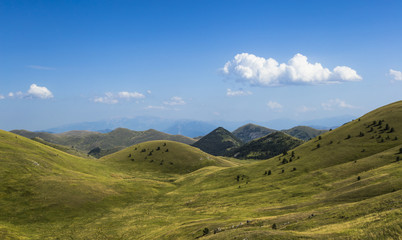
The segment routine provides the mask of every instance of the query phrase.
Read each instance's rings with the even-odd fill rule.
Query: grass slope
[[[81,157],[87,158],[90,157],[87,153],[81,150],[79,150],[75,148],[57,144],[51,143],[48,142],[38,137],[35,137],[31,139],[42,144],[43,144],[59,150],[76,156]]]
[[[217,156],[224,156],[228,154],[232,150],[242,145],[242,142],[233,135],[232,133],[221,127],[220,127],[203,137],[192,145],[193,146],[198,148],[207,153]]]
[[[101,159],[105,164],[123,172],[134,172],[138,171],[172,173],[180,174],[193,172],[194,171],[207,166],[233,166],[238,165],[219,157],[213,156],[204,152],[197,148],[181,143],[170,141],[158,140],[160,141],[151,141],[135,145],[110,155],[106,156]]]
[[[244,143],[247,143],[255,139],[260,138],[274,132],[276,132],[276,130],[268,128],[253,124],[250,123],[242,126],[232,132],[235,137],[236,137]]]
[[[301,140],[279,131],[277,131],[262,137],[254,140],[241,146],[241,147],[237,148],[232,151],[232,156],[242,159],[267,159],[294,148],[302,144],[304,141]]]
[[[282,131],[294,137],[298,138],[302,140],[307,141],[313,138],[326,132],[328,131],[326,130],[320,130],[316,129],[306,126],[297,126],[290,129],[284,130],[282,130]]]
[[[0,132],[0,195],[0,238],[5,239],[230,239],[400,239],[402,235],[402,163],[396,160],[402,158],[402,102],[396,102],[373,111],[332,131],[327,132],[293,149],[294,154],[279,155],[267,160],[252,162],[246,160],[242,166],[237,159],[235,167],[207,166],[186,174],[160,171],[159,166],[141,168],[129,159],[127,154],[134,153],[130,148],[118,158],[94,160],[79,158],[7,132]],[[32,161],[38,162],[42,168],[38,168]],[[293,161],[284,162],[284,157]],[[158,143],[152,149],[162,144]]]
[[[75,148],[79,150],[85,151],[98,158],[103,156],[120,150],[126,147],[143,142],[155,140],[167,140],[176,141],[188,144],[192,144],[196,140],[180,135],[172,135],[160,132],[152,129],[145,131],[134,131],[123,128],[118,128],[108,133],[102,133],[86,131],[72,131],[56,134],[41,132],[32,132],[24,130],[13,130],[12,132],[28,138],[40,137],[42,139],[48,142]]]

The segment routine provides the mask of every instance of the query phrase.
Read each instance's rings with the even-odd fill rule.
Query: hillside
[[[98,160],[79,158],[5,131],[0,131],[0,213],[0,239],[213,239],[400,239],[402,235],[402,121],[402,100],[377,109],[338,128],[320,135],[284,154],[280,154],[269,159],[257,161],[236,160],[218,157],[206,167],[200,166],[200,155],[210,156],[187,145],[161,141],[139,144]],[[172,166],[153,162],[140,162],[152,156],[161,161],[167,152],[160,152],[166,146],[172,153],[168,161],[174,161]],[[192,172],[185,172],[190,167],[194,167]]]
[[[193,139],[179,135],[172,135],[160,132],[152,129],[145,131],[134,131],[123,128],[118,128],[108,133],[102,133],[86,131],[72,131],[55,134],[43,132],[32,132],[24,130],[13,130],[12,132],[28,138],[32,138],[39,137],[47,142],[66,146],[78,149],[89,153],[93,156],[98,158],[103,156],[120,150],[126,147],[143,142],[155,140],[168,140],[191,144],[195,142]]]
[[[242,159],[267,159],[288,151],[302,144],[304,141],[291,136],[285,133],[277,131],[260,138],[251,141],[245,144],[240,147],[233,150],[231,156]]]
[[[232,132],[235,137],[236,137],[244,143],[247,143],[255,139],[260,138],[276,131],[276,130],[268,128],[253,124],[250,123],[242,126],[238,128]]]
[[[89,154],[81,150],[77,150],[76,148],[66,146],[52,143],[50,143],[38,137],[33,137],[32,140],[59,150],[75,156],[87,158],[90,157]]]
[[[281,131],[284,132],[294,137],[298,138],[302,140],[307,141],[313,138],[326,132],[328,131],[326,130],[321,130],[315,129],[311,127],[305,126],[297,126],[290,129],[284,130]]]
[[[197,141],[192,146],[196,147],[207,153],[217,156],[224,156],[228,154],[232,150],[242,145],[242,142],[235,137],[232,133],[221,127],[219,127]]]
[[[130,172],[135,171],[161,172],[168,173],[176,173],[180,174],[192,172],[203,167],[210,166],[233,166],[236,164],[221,158],[213,156],[204,152],[199,149],[185,144],[172,141],[158,140],[160,141],[152,141],[134,145],[115,153],[106,156],[101,159],[106,165],[115,167],[122,171],[126,171]]]

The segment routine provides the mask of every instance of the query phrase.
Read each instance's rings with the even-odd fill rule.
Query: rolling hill
[[[260,138],[276,131],[276,130],[268,128],[253,124],[250,123],[242,126],[233,131],[232,134],[244,143],[247,143],[255,139]]]
[[[130,172],[135,171],[145,171],[171,173],[176,173],[180,174],[192,172],[206,166],[235,166],[236,164],[224,159],[206,153],[197,148],[182,143],[171,141],[160,140],[158,141],[151,141],[134,145],[115,153],[106,156],[101,159],[105,164],[116,167],[121,171],[126,171]]]
[[[302,144],[304,141],[279,131],[276,131],[265,136],[251,141],[233,150],[231,156],[242,159],[267,159],[288,151]]]
[[[219,127],[197,141],[192,146],[196,147],[207,153],[217,156],[224,156],[228,154],[232,150],[242,145],[242,142],[235,137],[232,133],[221,127]]]
[[[187,145],[160,141],[139,144],[100,159],[79,158],[26,138],[0,130],[0,218],[0,239],[209,239],[400,239],[402,235],[402,120],[402,100],[372,111],[336,129],[326,132],[291,150],[285,156],[283,153],[266,160],[251,161],[217,157],[208,166],[200,165],[200,156],[210,156]],[[153,162],[140,162],[152,156],[161,161],[171,150],[170,161],[174,161],[172,166]],[[187,167],[193,167],[191,172],[186,172]],[[169,152],[161,153],[165,146]]]
[[[24,130],[13,130],[12,132],[28,138],[33,138],[38,137],[48,142],[75,148],[79,150],[85,151],[93,156],[98,158],[103,156],[120,150],[132,145],[143,142],[155,140],[169,140],[176,141],[188,144],[191,144],[195,142],[193,139],[179,135],[172,135],[160,132],[152,129],[145,131],[134,131],[123,128],[118,128],[108,133],[102,133],[86,131],[72,131],[55,134],[43,132],[32,132]]]
[[[306,141],[324,133],[328,131],[326,130],[319,130],[311,127],[305,126],[297,126],[290,129],[284,130],[281,131],[284,132],[292,136],[300,139]]]

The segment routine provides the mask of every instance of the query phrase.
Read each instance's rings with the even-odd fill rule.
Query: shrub
[[[285,171],[283,168],[281,172],[284,173]]]
[[[396,162],[399,162],[400,161],[400,157],[398,155],[396,158]]]
[[[268,173],[268,175],[271,175],[271,170],[269,170]]]
[[[208,228],[204,228],[203,231],[203,235],[205,235],[209,234],[209,229]]]
[[[295,168],[294,166],[293,171],[296,171],[296,167]]]
[[[168,150],[167,148],[165,152],[169,152],[169,148]]]
[[[351,135],[349,133],[346,138],[346,139],[350,139],[351,137]]]
[[[160,149],[159,145],[156,149],[156,151],[159,151]]]
[[[318,140],[321,140],[323,138],[320,136],[318,136]]]
[[[320,148],[320,144],[317,144],[317,148]]]
[[[362,179],[361,178],[359,175],[357,178],[358,181]]]
[[[275,222],[272,226],[272,229],[276,230],[277,228],[277,226]]]

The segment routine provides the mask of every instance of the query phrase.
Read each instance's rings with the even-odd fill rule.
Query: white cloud
[[[363,79],[356,72],[356,71],[346,66],[338,66],[334,68],[332,72],[327,68],[325,68],[319,63],[309,63],[307,57],[298,53],[286,63],[279,64],[275,59],[271,58],[266,59],[247,53],[242,53],[235,56],[233,60],[227,62],[222,69],[223,74],[229,78],[248,83],[254,86],[277,86],[289,84],[302,84],[306,85],[311,84],[324,84],[337,83],[349,81],[357,81]]]
[[[123,99],[127,100],[134,99],[140,99],[145,98],[145,95],[141,93],[137,92],[133,92],[121,91],[116,94],[109,92],[105,93],[105,96],[101,97],[97,97],[92,100],[97,103],[115,104],[119,103],[119,99]],[[137,100],[136,103],[139,103]]]
[[[180,105],[184,105],[187,103],[180,97],[175,96],[173,97],[168,101],[164,101],[163,104],[173,106]]]
[[[5,99],[5,97],[4,96],[0,94],[0,100]]]
[[[277,102],[271,101],[270,100],[267,104],[268,107],[273,110],[280,110],[284,107],[282,105]]]
[[[113,93],[107,92],[104,97],[96,97],[94,100],[94,102],[99,103],[114,104],[118,103],[118,100],[114,97]]]
[[[151,90],[147,90],[147,92],[146,90],[147,94],[151,94],[152,93]]]
[[[342,100],[338,99],[332,99],[326,102],[324,102],[320,105],[322,106],[324,110],[333,110],[335,108],[343,108],[350,109],[357,108],[354,106],[349,104]]]
[[[136,92],[132,92],[122,91],[124,92],[119,92],[118,95],[119,98],[129,99],[131,98],[138,99],[145,98],[144,94]]]
[[[402,81],[402,72],[400,71],[395,70],[391,69],[389,71],[390,76],[394,77],[393,78],[393,80],[398,81]]]
[[[245,96],[250,95],[253,93],[249,91],[245,91],[241,89],[240,89],[236,91],[230,90],[232,89],[227,89],[227,91],[226,95],[229,96]]]
[[[54,97],[51,91],[45,87],[39,86],[35,84],[31,84],[30,87],[26,93],[24,93],[20,91],[13,93],[15,92],[9,92],[8,95],[9,98],[32,98],[49,99]]]
[[[35,98],[46,99],[53,98],[53,94],[45,87],[41,87],[36,85],[37,84],[32,84],[29,89],[27,93],[28,93],[27,96],[30,97]]]
[[[54,70],[54,68],[44,66],[34,65],[31,65],[27,66],[28,68],[40,70]]]

